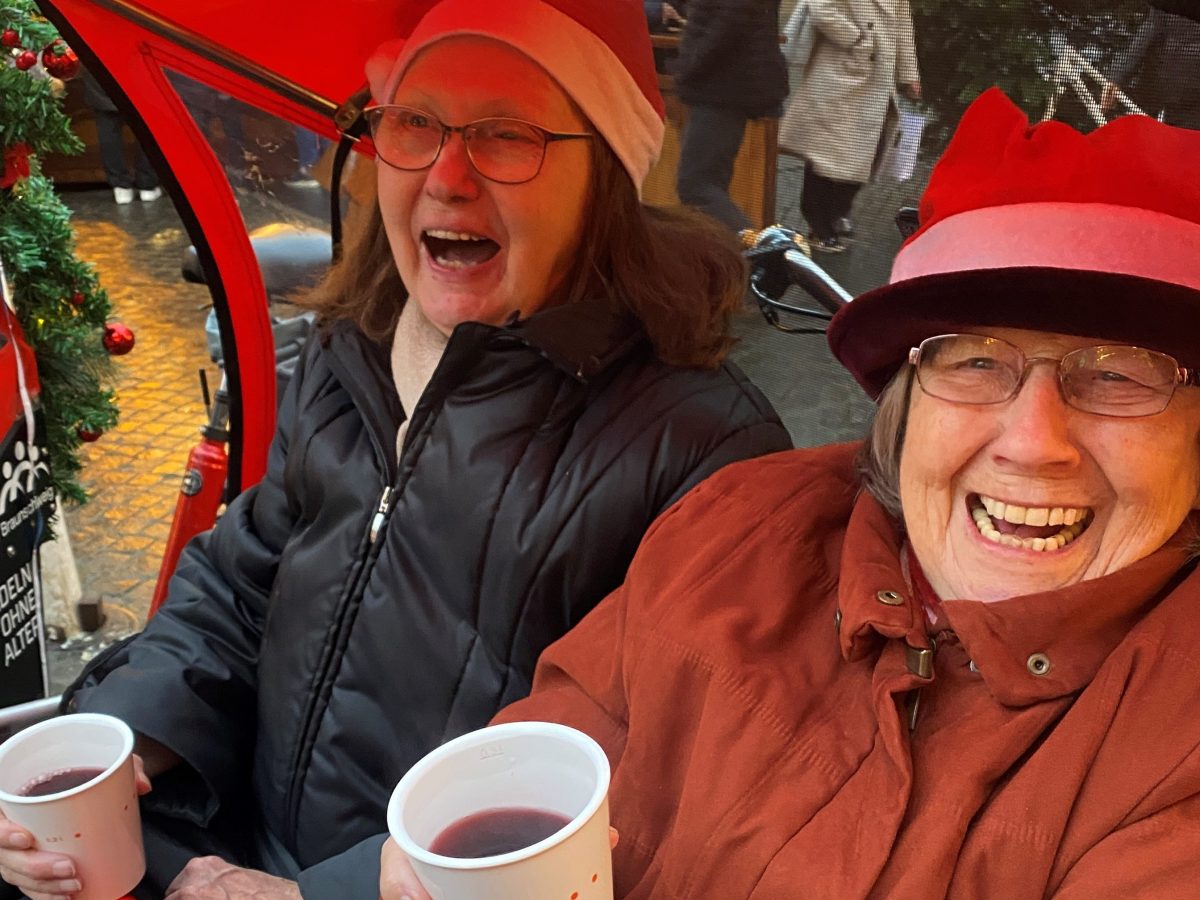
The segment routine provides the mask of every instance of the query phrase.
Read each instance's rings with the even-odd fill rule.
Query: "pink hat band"
[[[1200,291],[1200,224],[1158,211],[1103,203],[1037,202],[987,207],[960,212],[933,224],[901,249],[895,260],[889,282],[894,283],[929,275],[976,271],[1035,267],[1127,275],[1179,285]]]
[[[491,38],[514,48],[542,67],[561,87],[610,146],[639,190],[661,151],[664,134],[663,105],[653,78],[652,54],[641,4],[623,0],[604,0],[603,6],[592,0],[442,0],[423,17],[400,48],[385,77],[379,54],[393,52],[398,42],[383,46],[367,67],[375,102],[389,103],[404,74],[419,52],[433,43],[456,36],[473,35]],[[612,25],[603,38],[594,24]],[[578,18],[559,7],[580,7]]]

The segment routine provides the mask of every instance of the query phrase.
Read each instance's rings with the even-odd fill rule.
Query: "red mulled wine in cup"
[[[571,817],[552,811],[532,808],[511,807],[485,810],[461,818],[444,829],[429,845],[430,852],[443,856],[470,859],[495,856],[523,849],[548,838],[570,823]]]
[[[541,722],[517,722],[493,726],[461,736],[430,752],[407,772],[394,790],[388,809],[389,830],[429,894],[438,900],[472,897],[490,900],[567,900],[613,900],[607,794],[611,771],[602,747],[585,734],[560,724]]]
[[[36,797],[59,793],[85,784],[103,774],[105,770],[101,768],[91,767],[76,767],[53,771],[32,780],[17,792],[20,796],[29,797]]]
[[[59,716],[30,726],[0,744],[0,813],[32,834],[36,847],[71,858],[82,889],[73,894],[73,900],[110,900],[130,893],[143,878],[145,862],[133,757],[134,734],[124,722],[106,715],[83,713]]]

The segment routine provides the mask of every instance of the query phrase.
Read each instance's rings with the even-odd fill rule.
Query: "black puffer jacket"
[[[709,373],[674,369],[657,362],[641,334],[597,307],[577,304],[547,311],[508,328],[466,323],[457,329],[415,411],[398,461],[394,441],[403,416],[390,374],[388,348],[372,344],[348,324],[334,328],[323,347],[312,341],[282,402],[267,475],[233,502],[216,528],[187,546],[166,603],[141,636],[94,668],[70,702],[78,709],[110,712],[179,753],[190,768],[191,796],[168,790],[157,801],[206,822],[220,806],[252,793],[263,823],[304,870],[385,829],[385,806],[395,782],[425,751],[487,722],[501,707],[527,694],[537,655],[619,584],[642,533],[654,518],[700,480],[728,462],[789,447],[789,438],[767,402],[733,365]]]
[[[711,106],[736,110],[748,117],[779,116],[788,93],[787,67],[779,43],[779,0],[690,0],[675,72],[675,92],[685,104]]]

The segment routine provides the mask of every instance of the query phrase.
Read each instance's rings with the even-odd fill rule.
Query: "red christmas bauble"
[[[30,50],[24,50],[16,57],[15,62],[16,68],[23,71],[31,69],[37,62],[37,54]]]
[[[0,35],[0,46],[7,48],[15,48],[20,46],[20,37],[18,33],[15,29],[7,28]]]
[[[68,81],[78,75],[80,67],[79,61],[75,53],[60,39],[56,39],[42,51],[42,65],[50,75]]]
[[[100,438],[103,433],[100,429],[94,430],[88,429],[82,426],[77,427],[77,436],[84,442],[90,443],[94,442]]]
[[[71,304],[76,307],[82,307],[86,301],[85,295],[79,291],[75,291],[69,299]]]
[[[133,349],[135,341],[134,332],[124,324],[118,323],[106,325],[103,340],[104,345],[110,354],[116,356],[125,355]]]

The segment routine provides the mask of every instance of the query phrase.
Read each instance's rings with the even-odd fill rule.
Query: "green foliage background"
[[[1141,0],[923,0],[911,0],[924,97],[937,119],[936,133],[944,138],[972,100],[987,88],[997,84],[1036,121],[1040,119],[1053,86],[1043,75],[1053,63],[1051,35],[1061,35],[1103,72],[1111,71],[1114,59],[1129,42],[1147,5]],[[1055,117],[1088,131],[1095,126],[1085,115],[1082,105],[1067,95]]]
[[[117,413],[112,385],[115,369],[101,339],[112,309],[92,267],[76,258],[68,210],[41,172],[38,155],[49,153],[76,153],[82,150],[49,80],[15,68],[9,50],[0,61],[0,153],[22,142],[32,149],[31,175],[0,191],[0,256],[14,292],[18,318],[37,360],[53,484],[63,498],[82,503],[87,495],[78,477],[81,469],[79,429],[104,432],[116,426]],[[15,29],[23,47],[39,53],[59,35],[40,15],[32,0],[0,0],[0,29]],[[71,302],[78,293],[82,303]]]

